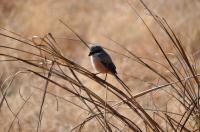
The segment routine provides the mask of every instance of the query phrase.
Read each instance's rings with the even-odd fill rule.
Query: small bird
[[[91,61],[93,68],[97,71],[95,72],[102,73],[117,74],[116,69],[116,67],[112,61],[111,57],[109,55],[101,46],[97,45],[91,45],[90,47],[90,51],[89,55],[91,59]]]
[[[94,69],[95,69],[97,73],[101,73],[106,74],[104,73],[108,74],[107,73],[115,76],[117,80],[121,83],[122,86],[126,88],[126,90],[128,89],[130,90],[117,75],[116,67],[113,62],[109,54],[100,46],[96,44],[91,44],[90,47],[90,52],[88,56],[90,56],[92,65]]]

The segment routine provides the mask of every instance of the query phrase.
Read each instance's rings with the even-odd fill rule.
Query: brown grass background
[[[146,58],[150,58],[157,61],[164,63],[161,54],[149,33],[141,21],[130,8],[126,1],[116,0],[48,0],[44,1],[36,0],[31,1],[23,0],[14,1],[0,0],[0,26],[20,34],[30,39],[33,35],[43,36],[48,33],[52,33],[59,43],[60,48],[66,57],[70,58],[87,69],[92,70],[88,55],[88,49],[84,45],[77,41],[69,40],[67,38],[77,39],[69,30],[60,23],[58,19],[61,19],[66,22],[85,40],[92,43],[99,42],[102,46],[124,53],[122,49],[114,44],[103,35],[106,35],[112,38],[139,56]],[[200,0],[145,0],[146,4],[158,15],[164,17],[169,23],[181,41],[186,51],[198,61],[200,45]],[[44,88],[45,82],[33,75],[29,74],[23,74],[16,78],[9,89],[7,98],[13,113],[18,111],[23,102],[19,95],[18,91],[20,88],[25,99],[32,93],[34,94],[23,109],[19,116],[22,131],[27,132],[36,131],[39,107],[43,93],[35,88]],[[68,131],[82,121],[87,117],[87,113],[73,105],[58,98],[58,110],[56,109],[57,105],[55,97],[48,94],[45,102],[41,131],[48,132],[61,131],[59,132]],[[133,89],[133,93],[137,93],[152,87],[148,83],[144,83],[140,79],[156,83],[158,77],[144,67],[121,56],[110,52],[115,63],[120,77]],[[173,53],[170,41],[155,23],[148,13],[137,0],[132,0],[133,4],[163,45],[166,52]],[[0,69],[4,79],[20,69],[25,66],[19,62],[1,62]],[[7,131],[13,118],[12,114],[4,103],[0,113],[0,131],[3,132]],[[68,93],[55,87],[56,86],[50,85],[48,90],[73,102],[79,103],[77,99],[73,97]],[[162,91],[154,95],[157,105],[162,109],[167,100],[162,99],[166,96]],[[101,87],[94,83],[82,78],[84,84],[92,86],[95,91],[100,95],[104,96],[104,92]],[[97,123],[92,121],[84,127],[84,131],[103,131]],[[151,108],[152,104],[151,97],[147,95],[138,100],[147,108]],[[1,46],[11,44],[15,47],[22,48],[26,48],[18,45],[15,41],[8,40],[3,37],[0,37]],[[179,109],[175,103],[171,102],[170,109],[172,111]],[[19,131],[18,124],[16,120],[11,131]],[[110,75],[107,80],[118,86],[119,85]],[[11,53],[17,56],[24,56],[10,51],[0,50],[2,52]],[[164,68],[157,67],[163,74],[168,75]],[[128,115],[128,110],[124,107],[119,109]],[[115,100],[110,95],[109,100]],[[103,79],[105,75],[100,75]],[[25,49],[30,51],[33,49]],[[124,131],[128,131],[125,127]]]

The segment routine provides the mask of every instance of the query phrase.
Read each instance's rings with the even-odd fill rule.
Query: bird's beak
[[[90,56],[92,55],[92,52],[91,52],[87,55]]]

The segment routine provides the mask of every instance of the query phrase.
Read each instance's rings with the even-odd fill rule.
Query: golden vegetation
[[[127,1],[99,0],[95,1],[85,0],[63,0],[57,1],[53,0],[45,1],[10,1],[2,0],[0,3],[1,17],[0,43],[1,67],[0,122],[0,131],[67,131],[74,130],[91,131],[95,130],[100,131],[133,131],[170,131],[174,130],[181,131],[198,131],[200,126],[199,115],[199,57],[200,27],[198,26],[200,21],[200,11],[200,3],[198,0],[188,1],[179,0],[157,1],[147,1],[146,4],[151,10],[150,12],[140,1],[131,1],[131,6]],[[106,48],[111,55],[116,65],[120,78],[132,89],[131,95],[124,91],[122,86],[112,76],[108,76],[105,83],[104,79],[105,75],[94,76],[88,55],[88,50],[85,46],[72,31],[59,21],[60,19],[82,37],[82,39],[88,43],[92,43],[97,42]],[[135,8],[139,12],[139,17],[134,10]],[[148,31],[148,27],[152,31],[153,35]],[[162,16],[165,20],[161,20]]]

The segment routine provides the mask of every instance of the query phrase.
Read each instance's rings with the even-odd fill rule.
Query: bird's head
[[[103,49],[101,46],[92,44],[90,46],[90,52],[88,56],[95,55],[93,54],[98,53],[104,50]]]

